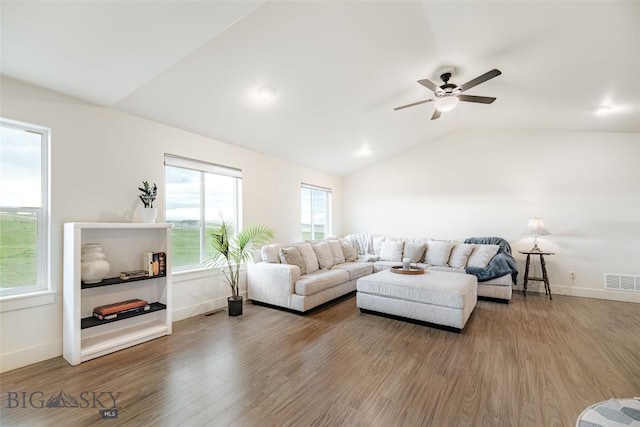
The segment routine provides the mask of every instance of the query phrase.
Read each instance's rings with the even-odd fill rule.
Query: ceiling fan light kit
[[[436,101],[435,106],[440,112],[447,112],[453,110],[457,105],[459,101],[458,97],[454,95],[449,95],[451,96],[446,96],[441,98]]]
[[[473,79],[462,85],[458,86],[448,82],[452,76],[452,71],[443,72],[440,76],[444,84],[439,86],[427,79],[419,80],[418,83],[424,86],[436,94],[435,110],[430,120],[438,119],[442,112],[447,112],[453,110],[457,105],[459,101],[487,104],[493,103],[497,98],[491,97],[468,95],[462,95],[463,92],[484,82],[502,74],[498,69],[493,69],[486,73]],[[429,99],[394,108],[395,111],[433,101],[435,99]]]

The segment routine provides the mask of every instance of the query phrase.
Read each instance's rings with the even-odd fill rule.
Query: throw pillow
[[[372,239],[372,246],[373,254],[378,255],[380,255],[381,245],[385,239],[385,236],[373,236]]]
[[[328,240],[328,243],[333,256],[334,264],[335,265],[337,265],[345,263],[345,258],[343,254],[340,242],[337,240]]]
[[[467,264],[469,256],[470,256],[474,248],[472,244],[459,243],[454,245],[448,263],[450,267],[459,268],[465,268]]]
[[[273,263],[280,263],[279,250],[282,246],[281,244],[277,243],[267,245],[263,246],[261,250],[261,257],[264,262]]]
[[[427,247],[427,243],[409,242],[405,242],[404,247],[403,258],[410,258],[410,262],[414,263],[423,262],[425,252]]]
[[[438,241],[432,240],[428,242],[427,250],[425,257],[425,262],[430,265],[434,266],[438,266],[447,267],[449,258],[453,247],[452,243],[444,241]]]
[[[306,273],[309,274],[319,270],[319,264],[315,252],[312,247],[311,243],[298,243],[294,245],[299,251],[301,255],[305,265]]]
[[[358,257],[358,255],[355,249],[351,244],[344,242],[341,244],[341,248],[346,262],[353,262],[357,261]]]
[[[280,259],[283,264],[295,265],[299,267],[302,275],[306,274],[305,264],[299,251],[294,245],[289,247],[284,247],[280,248],[279,253]]]
[[[320,269],[330,269],[334,264],[333,259],[333,255],[329,246],[328,242],[322,242],[312,246],[316,254],[319,264]]]
[[[494,245],[476,244],[473,251],[469,257],[467,264],[467,267],[486,268],[491,259],[497,254],[499,249],[499,245]]]
[[[389,261],[402,262],[402,257],[404,242],[402,241],[386,241],[381,243],[380,250],[380,259],[383,261]]]

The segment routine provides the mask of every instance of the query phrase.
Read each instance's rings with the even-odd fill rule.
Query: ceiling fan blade
[[[497,99],[494,97],[477,96],[471,95],[466,95],[462,94],[458,96],[458,97],[460,101],[473,102],[477,103],[490,104],[492,103]]]
[[[429,100],[425,100],[409,104],[394,108],[395,111],[406,108],[418,105],[432,101],[434,100],[432,99],[427,99]]]
[[[463,91],[467,90],[480,84],[497,76],[501,75],[501,71],[494,69],[464,84],[458,87]]]
[[[436,92],[440,89],[436,84],[427,79],[421,79],[423,80],[419,80],[418,83],[426,87],[435,93]]]
[[[441,115],[441,111],[436,108],[434,111],[433,116],[432,114],[431,120],[433,120],[438,119]]]

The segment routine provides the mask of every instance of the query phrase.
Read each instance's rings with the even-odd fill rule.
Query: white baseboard
[[[227,296],[225,296],[200,302],[200,303],[177,309],[174,309],[172,313],[172,318],[173,322],[182,320],[220,309],[227,309]],[[246,291],[240,292],[240,294],[246,301],[247,297]]]
[[[598,289],[570,286],[561,286],[551,285],[551,289],[552,295],[561,295],[582,297],[600,299],[624,302],[640,303],[640,293],[633,292],[602,289]],[[541,283],[540,285],[534,285],[533,290],[530,284],[526,292],[544,293],[544,287]],[[518,285],[517,289],[522,290],[522,285]]]
[[[0,354],[0,371],[2,373],[46,360],[57,357],[62,356],[62,342],[61,340],[26,349],[24,349],[11,353]]]
[[[35,347],[20,350],[12,353],[0,354],[0,373],[2,373],[63,355],[62,354],[62,340]],[[551,285],[552,294],[601,299],[625,302],[640,303],[640,293],[590,288],[558,286]],[[227,309],[227,297],[225,296],[174,310],[172,314],[174,322],[220,309]],[[528,292],[544,293],[544,286],[534,287],[528,287]],[[240,294],[247,300],[246,290]],[[523,289],[520,284],[516,289]]]
[[[0,354],[0,373],[2,373],[46,360],[53,358],[62,356],[62,349],[63,345],[62,340],[57,341],[38,346],[17,351],[10,353]],[[193,305],[173,310],[172,315],[174,322],[203,314],[212,311],[223,308],[226,310],[227,306],[227,296],[209,300]],[[246,291],[240,293],[246,299]]]

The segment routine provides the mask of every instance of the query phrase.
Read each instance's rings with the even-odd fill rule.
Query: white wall
[[[640,274],[640,135],[607,133],[462,131],[439,139],[345,178],[344,187],[345,232],[369,232],[389,235],[443,239],[462,239],[475,236],[498,236],[509,240],[519,263],[521,285],[524,256],[515,252],[532,248],[531,238],[523,235],[529,216],[541,216],[552,235],[540,237],[540,247],[557,254],[546,258],[553,293],[640,302],[640,293],[603,290],[603,273]],[[535,282],[528,289],[544,290],[540,283]],[[569,280],[569,271],[576,271],[576,281]]]
[[[276,228],[276,241],[294,241],[300,239],[300,183],[305,182],[333,189],[333,232],[342,235],[342,178],[263,155],[188,132],[87,103],[4,77],[1,81],[0,116],[10,119],[51,128],[51,288],[57,292],[54,303],[31,308],[8,310],[9,304],[2,303],[0,317],[0,372],[12,369],[62,354],[62,269],[63,223],[86,221],[127,222],[137,218],[140,205],[137,188],[143,180],[159,183],[158,207],[164,206],[164,173],[163,158],[165,152],[243,169],[243,209],[244,225],[260,223]],[[217,278],[197,274],[174,277],[174,319],[178,320],[223,306],[230,290]],[[159,212],[158,222],[164,221],[164,212]]]

